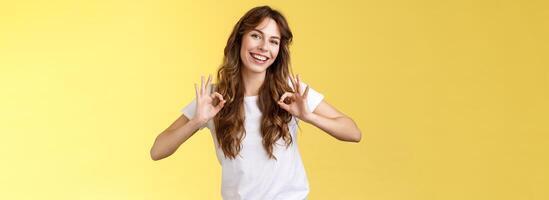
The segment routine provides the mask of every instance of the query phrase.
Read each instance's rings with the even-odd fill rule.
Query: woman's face
[[[277,56],[279,51],[280,41],[280,34],[277,23],[272,19],[267,17],[256,27],[242,36],[242,43],[240,51],[240,56],[241,60],[244,64],[245,70],[257,73],[261,73],[265,72],[268,67],[273,63]]]

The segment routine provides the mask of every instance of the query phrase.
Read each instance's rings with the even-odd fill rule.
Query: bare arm
[[[199,89],[195,83],[196,101],[196,109],[194,116],[190,120],[183,114],[165,130],[160,134],[157,137],[150,151],[151,158],[156,161],[172,155],[179,147],[183,143],[189,138],[201,127],[216,115],[223,107],[226,101],[223,99],[222,95],[216,92],[211,93],[211,87],[209,87],[211,82],[211,74],[205,84],[204,81],[204,77],[201,77],[201,84]],[[220,100],[217,105],[213,105],[213,100],[216,98]]]
[[[171,124],[168,128],[158,135],[150,151],[150,155],[153,160],[159,160],[167,157],[173,154],[179,147],[183,143],[189,138],[196,133],[201,125],[201,123],[195,120],[190,120],[182,114],[178,119]]]
[[[317,107],[314,111],[307,116],[305,116],[303,120],[315,126],[329,134],[334,137],[342,141],[355,142],[360,142],[361,138],[361,132],[353,120],[337,110],[329,104],[323,100]]]
[[[284,109],[305,122],[310,123],[336,138],[343,141],[356,142],[360,142],[361,138],[361,132],[354,121],[349,117],[348,117],[323,100],[321,102],[313,111],[309,111],[307,104],[307,100],[309,88],[308,84],[303,92],[302,92],[300,78],[298,74],[295,78],[291,77],[292,84],[296,91],[290,92],[285,92],[281,97],[278,103],[280,107]],[[290,99],[290,103],[283,102],[288,98]]]

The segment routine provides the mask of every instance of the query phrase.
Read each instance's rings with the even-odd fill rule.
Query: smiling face
[[[269,66],[274,62],[279,52],[280,40],[280,32],[277,23],[272,19],[267,17],[256,27],[242,36],[242,43],[240,51],[240,57],[246,71],[257,73],[264,73]]]

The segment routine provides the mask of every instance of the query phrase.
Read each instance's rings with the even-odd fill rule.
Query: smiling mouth
[[[261,63],[263,63],[269,59],[269,58],[258,54],[252,53],[250,52],[251,57],[255,60]]]

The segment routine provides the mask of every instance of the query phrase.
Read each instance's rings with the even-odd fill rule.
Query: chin
[[[250,70],[257,73],[261,73],[266,71],[269,66],[262,66],[252,65],[250,68]]]

